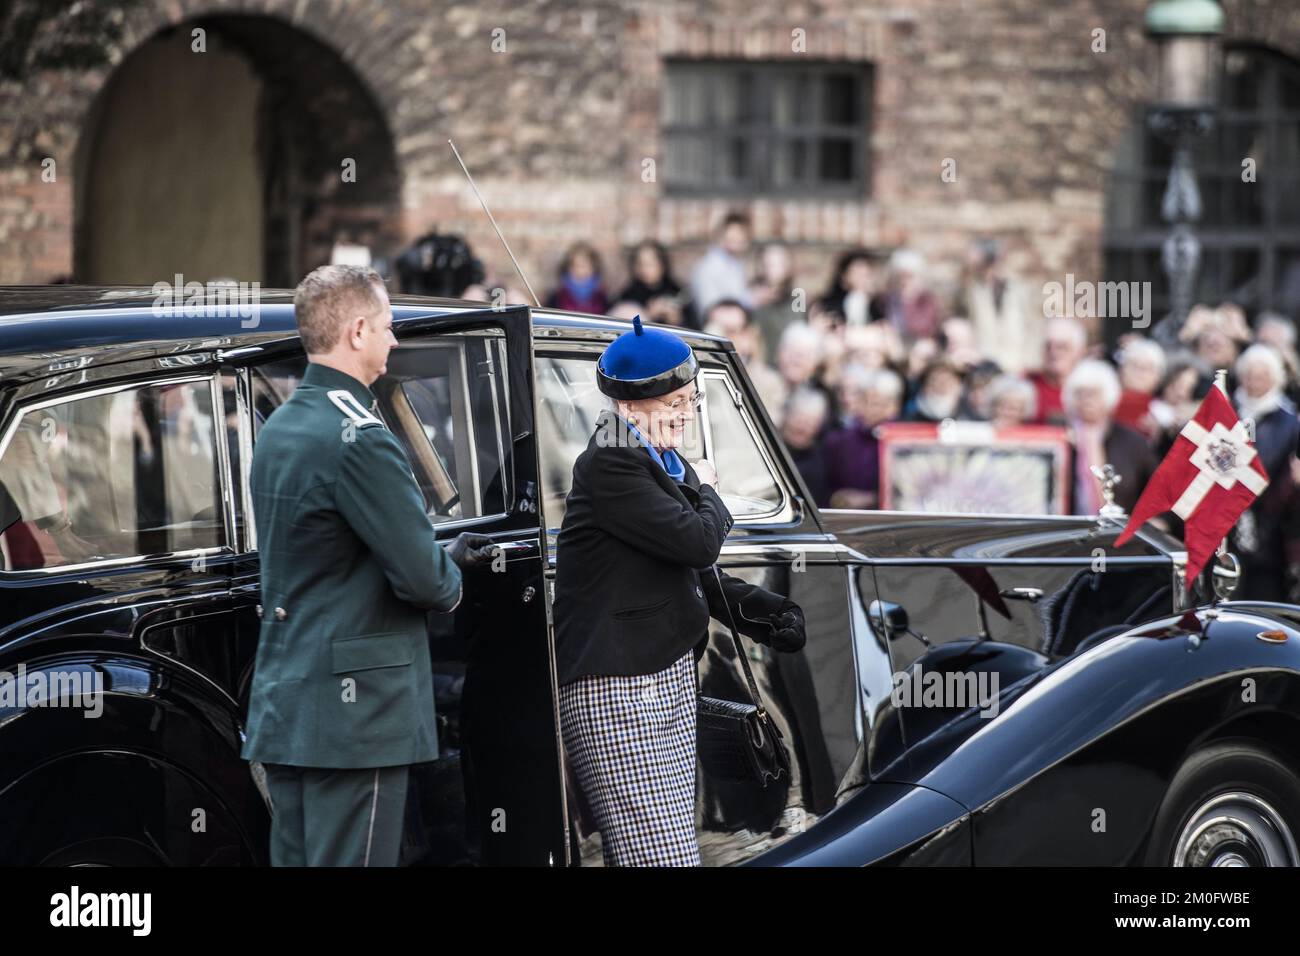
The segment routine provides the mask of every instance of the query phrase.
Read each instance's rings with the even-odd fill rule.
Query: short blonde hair
[[[383,300],[378,293],[385,290],[383,279],[377,272],[367,267],[331,264],[319,267],[307,275],[297,286],[294,297],[295,318],[305,351],[309,354],[322,354],[330,351],[336,346],[343,323],[356,316],[373,311],[382,306]]]

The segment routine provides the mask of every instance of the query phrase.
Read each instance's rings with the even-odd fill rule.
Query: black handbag
[[[736,627],[730,606],[726,601],[720,575],[715,564],[712,570],[727,607],[728,620],[737,656],[745,675],[750,701],[746,703],[698,695],[697,704],[697,755],[704,773],[712,778],[737,782],[755,782],[764,787],[790,771],[790,763],[781,732],[764,706]]]

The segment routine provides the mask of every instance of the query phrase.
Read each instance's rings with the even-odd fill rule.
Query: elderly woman
[[[693,466],[677,452],[702,396],[695,384],[698,366],[690,346],[669,332],[643,327],[637,317],[633,329],[608,346],[596,366],[599,389],[613,401],[601,414],[587,449],[576,459],[566,513],[557,542],[557,571],[554,606],[561,725],[567,754],[600,831],[605,865],[699,865],[700,857],[695,831],[697,662],[707,645],[709,618],[735,616],[740,632],[779,651],[797,651],[805,641],[802,610],[781,596],[728,575],[710,574],[733,520],[716,489],[717,473],[706,459]]]
[[[1134,335],[1124,342],[1117,357],[1122,391],[1114,416],[1117,422],[1140,432],[1149,440],[1154,440],[1159,434],[1160,426],[1151,412],[1151,406],[1166,370],[1166,356],[1163,348],[1154,341]]]
[[[1300,562],[1300,541],[1296,541],[1296,488],[1291,471],[1300,430],[1295,408],[1284,393],[1287,377],[1281,356],[1271,346],[1256,344],[1244,350],[1234,369],[1240,385],[1233,394],[1240,418],[1253,423],[1255,448],[1269,477],[1269,485],[1238,522],[1234,542],[1243,564],[1243,578],[1239,598],[1281,601],[1288,599],[1287,568]]]
[[[879,425],[896,420],[902,407],[903,383],[897,374],[887,369],[865,369],[852,365],[846,371],[842,391],[847,414],[845,423],[827,433],[823,445],[826,479],[831,506],[839,508],[877,508],[879,504],[879,440],[876,430]]]
[[[1025,379],[1012,375],[1003,375],[994,379],[989,387],[988,400],[990,421],[996,429],[1006,429],[1032,422],[1036,415],[1036,402],[1037,392],[1031,383]]]
[[[1078,363],[1065,381],[1062,390],[1062,402],[1074,446],[1070,474],[1071,514],[1096,514],[1103,503],[1100,484],[1090,468],[1110,463],[1122,479],[1116,488],[1116,503],[1130,512],[1157,465],[1148,442],[1140,433],[1113,421],[1113,414],[1120,398],[1121,389],[1118,377],[1109,364],[1099,360],[1087,359]]]

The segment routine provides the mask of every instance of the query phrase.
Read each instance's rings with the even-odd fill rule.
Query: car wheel
[[[105,838],[84,841],[60,849],[49,854],[39,861],[38,865],[46,867],[152,867],[165,865],[165,861],[156,853],[131,840],[122,838]]]
[[[1272,754],[1247,741],[1235,740],[1214,744],[1191,755],[1174,776],[1157,816],[1145,863],[1156,866],[1199,867],[1300,866],[1296,838],[1300,831],[1300,777]]]

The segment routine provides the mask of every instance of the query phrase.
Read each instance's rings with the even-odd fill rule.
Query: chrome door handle
[[[1013,587],[1001,590],[999,593],[1001,597],[1008,599],[1029,601],[1031,603],[1035,603],[1043,597],[1044,592],[1041,588],[1027,587]]]

